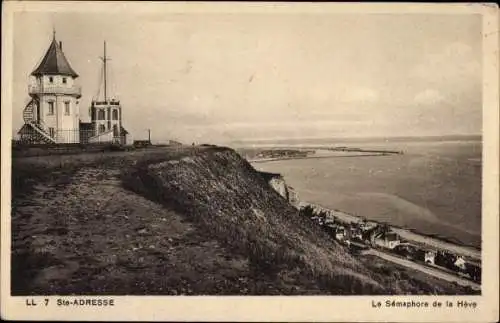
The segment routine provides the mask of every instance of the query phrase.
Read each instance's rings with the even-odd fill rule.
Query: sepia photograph
[[[80,9],[93,3],[59,3],[60,11],[47,3],[43,11],[22,1],[9,14],[9,60],[3,53],[2,66],[8,65],[9,78],[3,76],[2,121],[8,109],[8,121],[2,123],[2,178],[8,172],[8,182],[2,180],[2,227],[2,282],[2,294],[20,300],[19,308],[66,307],[70,310],[115,306],[122,296],[261,296],[340,296],[345,301],[364,295],[373,307],[422,309],[435,306],[439,297],[451,297],[457,321],[464,311],[482,310],[498,314],[498,309],[479,305],[488,285],[498,293],[498,277],[485,278],[486,273],[498,273],[498,255],[485,260],[486,239],[491,239],[489,252],[498,253],[498,128],[498,102],[487,101],[498,96],[498,79],[487,84],[487,53],[498,52],[498,47],[485,52],[485,12],[499,14],[495,6],[464,8],[461,12],[393,10],[321,10],[321,3],[300,11],[300,4],[248,3],[242,6],[226,3],[181,5],[145,10],[137,3],[117,3],[117,10]],[[484,227],[497,231],[485,235]],[[8,206],[3,202],[9,189]]]

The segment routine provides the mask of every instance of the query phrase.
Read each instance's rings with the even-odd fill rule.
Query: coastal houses
[[[463,256],[458,256],[455,261],[454,264],[459,270],[461,270],[465,271],[467,267],[466,266],[466,262]]]
[[[426,264],[435,265],[436,252],[431,250],[427,251],[426,250],[424,257],[424,261]]]
[[[416,258],[417,252],[417,248],[413,245],[407,242],[402,242],[404,243],[401,243],[393,249],[394,252],[399,255],[404,257],[409,260],[415,260]]]
[[[62,42],[56,40],[56,34],[54,30],[51,43],[42,59],[32,72],[28,89],[30,100],[23,110],[23,118],[24,124],[18,132],[21,143],[34,144],[71,144],[102,143],[106,142],[124,144],[128,133],[122,125],[122,108],[118,99],[107,97],[106,78],[106,63],[107,59],[105,49],[103,58],[104,68],[104,98],[100,100],[96,99],[92,101],[92,105],[90,109],[90,122],[83,122],[80,117],[79,100],[82,96],[81,88],[76,81],[79,76],[71,66],[63,51]]]
[[[337,241],[342,241],[346,239],[346,231],[344,227],[340,226],[336,228],[335,232],[335,236],[334,236]]]
[[[351,239],[361,241],[363,240],[363,234],[362,230],[359,227],[353,226],[350,229],[350,235]]]
[[[379,248],[381,252],[391,253],[415,262],[431,266],[466,277],[477,282],[481,282],[481,264],[467,257],[462,256],[446,250],[437,250],[430,246],[422,244],[406,241],[393,231],[389,225],[365,220],[351,222],[347,222],[333,215],[334,213],[328,210],[308,204],[303,204],[299,211],[301,215],[305,216],[321,227],[336,241],[347,246],[352,254],[363,255],[371,247]]]
[[[390,232],[376,232],[373,234],[372,241],[373,245],[376,246],[387,249],[393,249],[401,243],[399,236],[396,233],[388,231]]]
[[[370,221],[364,220],[359,223],[359,227],[363,233],[364,232],[370,231],[374,229],[378,226],[378,223]]]
[[[477,262],[471,261],[466,261],[465,266],[465,268],[464,272],[472,279],[477,282],[481,282],[481,264]]]

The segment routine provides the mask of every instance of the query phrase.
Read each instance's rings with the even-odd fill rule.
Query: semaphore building
[[[56,42],[56,35],[54,30],[52,41],[47,51],[38,65],[31,74],[28,90],[30,100],[23,110],[23,118],[24,124],[18,132],[21,142],[32,144],[70,144],[109,143],[126,144],[126,138],[128,133],[122,125],[122,107],[119,100],[108,97],[107,88],[107,67],[106,46],[104,42],[103,71],[104,86],[103,97],[93,99],[89,110],[91,122],[82,122],[80,116],[79,100],[82,95],[81,87],[76,82],[78,75],[69,63],[63,52],[62,42]]]

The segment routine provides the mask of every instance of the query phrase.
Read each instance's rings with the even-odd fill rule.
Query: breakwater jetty
[[[328,148],[320,148],[325,150],[334,151],[357,152],[369,153],[384,154],[404,154],[404,152],[403,151],[391,150],[368,149],[355,148],[345,147],[330,147]]]
[[[284,160],[305,159],[329,158],[352,157],[376,157],[394,155],[402,155],[403,151],[377,150],[364,150],[366,149],[335,147],[336,148],[323,147],[319,148],[313,147],[308,147],[295,150],[285,150],[280,148],[276,148],[263,151],[250,156],[246,155],[245,158],[251,163],[267,162]],[[244,151],[242,155],[245,155]]]

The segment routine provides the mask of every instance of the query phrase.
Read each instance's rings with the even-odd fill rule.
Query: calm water
[[[423,233],[434,234],[479,247],[481,242],[481,141],[451,141],[447,142],[401,142],[389,144],[373,143],[357,143],[349,146],[364,148],[379,148],[403,150],[406,154],[374,157],[340,157],[320,159],[308,159],[288,160],[253,164],[259,170],[281,173],[289,184],[298,192],[300,199],[368,218],[414,229]]]

